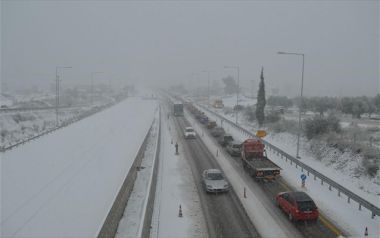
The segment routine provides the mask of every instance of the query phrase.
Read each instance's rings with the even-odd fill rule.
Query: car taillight
[[[299,213],[300,212],[297,208],[296,211],[296,213]]]

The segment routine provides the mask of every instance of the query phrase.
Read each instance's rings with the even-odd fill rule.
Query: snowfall
[[[316,202],[322,213],[329,217],[336,226],[340,227],[354,237],[359,237],[364,235],[365,228],[368,228],[370,236],[377,237],[380,235],[380,218],[376,217],[372,220],[370,211],[364,208],[360,211],[356,202],[347,203],[347,198],[344,194],[338,197],[338,193],[335,189],[329,190],[328,184],[321,185],[320,180],[314,180],[313,176],[307,177],[305,189],[301,187],[300,175],[302,174],[301,169],[296,167],[285,161],[275,153],[269,151],[268,157],[282,168],[281,174],[292,187],[298,190],[303,190],[309,194]],[[303,150],[300,151],[302,162],[310,166],[314,169],[330,178],[376,205],[380,207],[380,186],[370,181],[366,177],[360,178],[353,178],[346,173],[342,172],[331,166],[326,165],[317,160],[312,158]],[[264,139],[292,155],[296,148],[296,140],[288,134],[276,134],[268,136]],[[246,136],[238,130],[230,126],[226,123],[222,124],[227,133],[231,134],[237,139],[242,141],[246,139]],[[233,121],[236,119],[232,116],[225,116],[220,109],[212,109],[220,115]],[[240,114],[239,122],[248,129],[252,131],[253,128],[246,125],[246,123]],[[216,120],[220,126],[220,119],[211,114],[206,112],[207,116],[212,119]],[[224,101],[225,105],[233,105],[237,102],[230,99]],[[209,141],[208,145],[211,149],[213,144]],[[353,161],[354,164],[349,166],[357,165],[357,161]],[[244,105],[249,105],[247,101]]]
[[[109,211],[141,144],[153,121],[158,103],[154,100],[143,100],[139,98],[128,98],[117,105],[40,138],[1,154],[1,237],[96,237]]]
[[[141,222],[144,216],[149,187],[152,182],[152,168],[156,162],[154,154],[157,149],[158,105],[157,100],[148,100],[136,97],[127,99],[105,110],[38,139],[1,154],[1,195],[1,220],[0,233],[2,237],[94,237],[98,234],[137,153],[149,129],[153,124],[153,135],[149,142],[142,164],[144,168],[138,175],[135,186],[119,226],[117,237],[129,237],[141,234]],[[172,140],[176,141],[179,133],[174,131],[173,122],[162,116],[160,156],[151,232],[151,237],[208,237],[198,195],[191,171],[183,151],[175,155]],[[380,221],[378,217],[371,219],[371,213],[364,208],[360,212],[355,202],[348,203],[345,196],[338,197],[336,191],[329,191],[328,186],[322,186],[319,180],[314,181],[312,177],[307,179],[305,188],[301,188],[299,178],[301,171],[283,160],[273,153],[268,156],[282,168],[282,175],[292,187],[304,190],[313,197],[321,211],[336,225],[354,237],[363,236],[365,227],[368,227],[370,237],[377,237],[380,233]],[[220,153],[217,159],[237,193],[250,218],[260,233],[265,237],[285,237],[289,228],[280,223],[268,208],[271,201],[265,201],[252,187],[248,189],[246,200],[241,196],[246,181],[225,153]],[[218,145],[206,133],[201,138],[212,151],[217,151]],[[195,128],[199,136],[204,128],[199,126],[187,113],[186,116]],[[237,138],[245,139],[241,133],[225,125],[227,131]],[[325,174],[334,179],[345,177],[324,170]],[[282,149],[291,153],[294,149],[292,145],[286,143]],[[350,189],[356,187],[343,180],[338,181]],[[379,199],[372,196],[373,201],[379,206]],[[179,217],[179,205],[181,205],[183,217]],[[322,165],[315,164],[316,169],[325,169]],[[357,189],[358,194],[365,196],[363,190]]]

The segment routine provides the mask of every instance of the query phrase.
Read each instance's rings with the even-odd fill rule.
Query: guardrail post
[[[375,215],[375,214],[376,213],[372,212],[371,218],[374,219]]]
[[[292,163],[292,159],[290,162],[291,166],[293,162]]]
[[[295,167],[298,168],[297,162]]]
[[[338,195],[340,198],[341,193],[339,189],[338,191]]]
[[[301,168],[301,172],[305,171],[304,170],[302,166]]]
[[[321,185],[323,185],[323,179],[321,179]]]
[[[314,173],[314,180],[316,180],[316,175]]]
[[[310,176],[310,172],[308,171],[307,170],[307,175]]]
[[[330,184],[329,187],[330,192],[332,189]]]
[[[347,202],[350,203],[350,197],[348,195]]]
[[[360,202],[359,204],[359,208],[360,212],[362,210],[362,206]]]

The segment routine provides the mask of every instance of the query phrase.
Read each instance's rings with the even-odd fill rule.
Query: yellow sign
[[[266,136],[267,134],[265,130],[259,130],[256,132],[256,136],[260,138],[262,138]]]

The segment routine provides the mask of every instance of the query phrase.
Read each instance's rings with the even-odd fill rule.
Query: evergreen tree
[[[263,67],[262,67],[260,79],[259,89],[258,92],[256,108],[256,117],[260,126],[262,126],[264,122],[265,118],[264,109],[266,104],[265,93],[265,88],[263,71]]]

